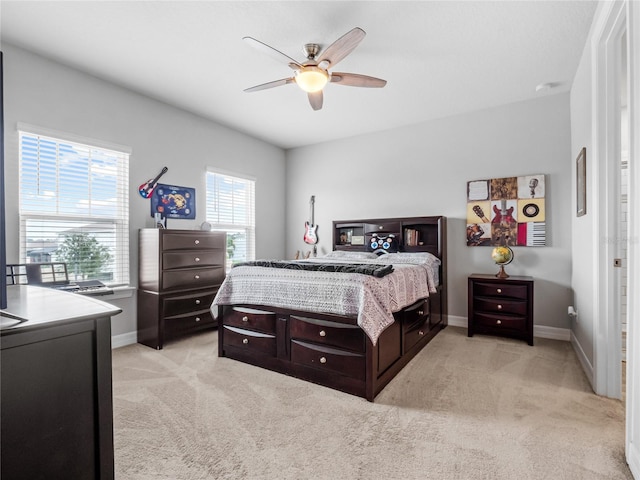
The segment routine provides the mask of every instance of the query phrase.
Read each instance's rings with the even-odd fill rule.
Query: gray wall
[[[570,101],[572,138],[571,139],[571,158],[575,159],[582,148],[586,146],[587,156],[587,215],[579,217],[572,215],[573,240],[572,245],[572,257],[576,259],[584,259],[588,261],[574,261],[572,267],[572,286],[575,293],[574,303],[580,318],[571,320],[571,329],[574,337],[573,341],[578,344],[578,349],[582,351],[588,362],[593,368],[595,337],[594,339],[595,314],[596,308],[594,291],[599,281],[594,278],[594,257],[599,247],[597,238],[594,238],[594,205],[593,200],[595,191],[593,187],[596,183],[592,166],[594,161],[592,139],[592,69],[591,42],[587,41],[572,87]],[[572,199],[576,194],[576,187],[572,184]],[[572,177],[575,176],[575,162],[572,162]]]
[[[130,215],[131,285],[137,285],[137,230],[152,225],[149,201],[141,198],[137,191],[138,184],[155,175],[164,164],[170,169],[161,181],[196,188],[196,220],[169,220],[169,228],[196,229],[205,219],[205,173],[207,166],[256,178],[256,206],[257,254],[262,257],[283,257],[284,249],[281,243],[269,240],[280,237],[285,228],[284,210],[285,192],[285,154],[283,150],[210,121],[51,61],[5,43],[1,46],[4,53],[5,141],[7,255],[8,263],[17,263],[19,254],[18,233],[18,204],[9,200],[18,198],[18,140],[16,124],[21,122],[72,134],[131,147],[130,168]],[[113,320],[113,335],[124,334],[135,331],[135,296],[112,302],[125,310]]]
[[[546,174],[546,214],[548,247],[515,247],[515,261],[507,267],[507,272],[514,275],[529,275],[535,277],[535,325],[568,329],[567,306],[572,303],[571,272],[572,153],[570,140],[569,93],[561,93],[534,100],[447,118],[383,132],[291,150],[287,152],[287,253],[290,257],[297,250],[309,250],[302,240],[304,223],[308,216],[309,196],[315,194],[320,254],[331,249],[331,224],[332,220],[423,215],[444,215],[448,217],[448,260],[449,314],[464,322],[467,315],[467,276],[472,273],[494,273],[498,269],[491,260],[489,247],[467,247],[465,243],[466,213],[466,182],[470,180],[541,173]]]

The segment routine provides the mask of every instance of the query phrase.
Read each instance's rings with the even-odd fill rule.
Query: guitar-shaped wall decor
[[[506,200],[501,200],[501,207],[499,210],[496,204],[492,207],[496,216],[492,219],[492,223],[497,223],[501,225],[505,225],[517,223],[516,222],[512,215],[514,208],[513,206],[506,209]]]
[[[317,225],[314,224],[314,208],[315,196],[311,196],[310,201],[310,220],[305,223],[305,227],[304,242],[308,244],[314,245],[318,243],[317,230]]]
[[[159,174],[155,178],[147,180],[147,181],[139,186],[139,191],[140,195],[144,198],[148,198],[152,196],[153,191],[158,183],[159,180],[169,169],[165,166]]]
[[[489,219],[487,218],[486,217],[482,209],[479,205],[474,205],[473,208],[473,212],[485,223],[489,223]]]

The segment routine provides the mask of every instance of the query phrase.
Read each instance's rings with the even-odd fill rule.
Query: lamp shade
[[[301,89],[308,93],[313,93],[322,90],[327,83],[329,79],[327,72],[315,66],[307,66],[302,69],[296,74],[295,79],[296,82]]]

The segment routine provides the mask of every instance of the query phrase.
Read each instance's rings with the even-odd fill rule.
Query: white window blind
[[[208,171],[206,181],[206,212],[207,220],[215,231],[227,231],[227,260],[228,266],[234,263],[255,259],[255,180],[230,175],[212,171]]]
[[[20,256],[24,263],[66,262],[70,280],[100,280],[109,285],[125,285],[129,283],[129,220],[128,216],[129,196],[128,153],[121,152],[27,132],[20,130],[20,189],[19,204],[20,226]]]

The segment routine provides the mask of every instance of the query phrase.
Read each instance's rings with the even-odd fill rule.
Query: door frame
[[[593,385],[596,393],[616,398],[621,397],[621,331],[619,315],[619,299],[616,295],[616,277],[612,264],[617,245],[610,240],[618,238],[616,218],[609,218],[610,212],[618,212],[619,198],[614,197],[617,187],[611,188],[619,174],[620,92],[619,81],[620,55],[619,43],[625,29],[627,33],[627,50],[629,133],[630,146],[628,172],[629,185],[628,198],[628,299],[626,412],[625,455],[634,477],[640,480],[640,404],[640,330],[640,296],[633,293],[640,291],[640,222],[638,218],[640,211],[640,170],[637,163],[640,159],[640,64],[635,58],[640,58],[640,2],[620,0],[613,2],[600,2],[593,27],[591,39],[593,92],[593,128],[594,152],[592,164],[594,179],[594,211],[593,234],[599,245],[594,261],[594,287],[593,294],[596,316],[594,323],[594,372]]]

